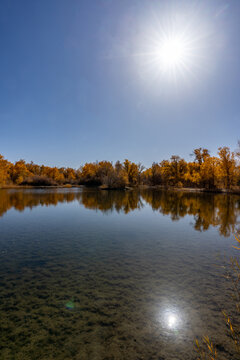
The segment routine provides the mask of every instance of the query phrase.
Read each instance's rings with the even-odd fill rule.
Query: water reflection
[[[171,307],[169,306],[160,310],[160,314],[158,314],[158,320],[161,325],[161,326],[165,331],[170,332],[174,334],[178,334],[180,330],[184,330],[184,318],[183,313],[179,308],[175,307]]]
[[[173,313],[171,313],[167,315],[167,321],[166,321],[168,328],[172,329],[176,329],[178,324],[179,324],[179,320],[177,316]]]
[[[2,217],[10,208],[21,212],[27,209],[34,209],[30,215],[27,211],[19,216],[13,211],[0,219],[0,308],[2,348],[0,345],[0,359],[49,359],[49,354],[56,359],[88,360],[93,359],[135,360],[140,359],[194,360],[193,344],[194,338],[207,334],[214,340],[219,339],[227,350],[228,339],[225,335],[225,328],[220,328],[223,321],[221,311],[229,301],[229,284],[218,271],[223,262],[219,256],[216,260],[216,241],[227,254],[233,250],[229,240],[220,239],[216,231],[200,234],[193,230],[203,231],[214,225],[225,236],[236,230],[240,209],[240,197],[234,196],[146,190],[136,191],[101,191],[83,188],[79,189],[17,190],[0,190],[0,210]],[[223,360],[234,359],[229,353],[224,353]],[[45,207],[40,211],[34,211],[37,206]],[[118,212],[127,216],[115,216]],[[180,222],[174,224],[169,219]],[[134,216],[127,215],[135,211]],[[110,216],[101,216],[102,212]]]
[[[0,216],[3,216],[6,212],[12,208],[19,211],[23,211],[26,207],[32,209],[37,206],[46,206],[77,201],[87,209],[96,210],[106,213],[113,212],[122,212],[126,214],[149,204],[153,210],[162,214],[170,216],[173,221],[177,221],[188,215],[192,216],[195,230],[200,231],[208,230],[210,226],[217,227],[221,235],[228,236],[232,233],[236,232],[239,224],[240,206],[240,197],[236,195],[196,193],[150,190],[132,191],[103,191],[81,188],[83,189],[55,189],[43,190],[39,189],[35,190],[0,190]]]

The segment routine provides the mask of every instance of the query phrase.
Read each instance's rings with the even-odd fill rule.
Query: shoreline
[[[172,186],[167,187],[162,185],[149,185],[127,186],[124,188],[111,188],[103,186],[95,186],[91,187],[84,185],[76,185],[66,184],[64,185],[42,186],[19,185],[4,185],[0,187],[0,190],[23,189],[56,189],[60,188],[60,189],[83,188],[93,188],[106,191],[112,191],[121,190],[125,191],[142,190],[160,190],[171,191],[199,193],[212,193],[233,194],[240,195],[240,189],[214,189],[194,188],[190,188],[182,187],[180,188]]]
[[[238,189],[215,189],[195,188],[188,188],[184,187],[178,188],[179,187],[170,186],[166,187],[161,185],[152,186],[144,185],[140,185],[139,188],[142,189],[154,189],[158,190],[175,191],[183,192],[210,193],[216,193],[231,194],[235,194],[240,195],[240,188]]]
[[[20,185],[6,185],[0,186],[0,190],[17,189],[47,189],[64,188],[68,189],[73,188],[80,188],[84,186],[82,185],[73,185],[68,184],[64,185],[59,185],[45,186],[47,185],[42,186]]]

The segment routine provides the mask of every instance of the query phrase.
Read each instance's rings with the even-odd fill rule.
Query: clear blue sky
[[[113,161],[128,159],[150,166],[153,161],[160,161],[174,154],[187,158],[194,148],[202,146],[209,148],[214,155],[218,146],[229,146],[234,150],[240,137],[240,0],[173,1],[169,0],[69,0],[0,0],[0,151],[8,160],[15,161],[20,158],[50,165],[77,167],[85,162],[105,159]],[[177,79],[173,80],[168,74],[159,74],[156,62],[152,61],[151,48],[161,30],[168,32],[174,21],[187,25],[188,36],[192,41],[193,55],[185,67],[176,71]]]

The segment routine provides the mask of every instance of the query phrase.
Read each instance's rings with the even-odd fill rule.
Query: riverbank
[[[176,187],[172,186],[154,185],[138,185],[133,187],[129,186],[127,186],[123,188],[113,188],[102,185],[103,186],[99,186],[99,189],[104,190],[136,190],[134,189],[146,190],[150,189],[170,191],[187,192],[195,192],[200,193],[198,192],[215,193],[236,194],[240,195],[240,188],[234,189],[214,189],[196,188]]]
[[[19,185],[4,185],[0,187],[0,189],[41,189],[76,188],[81,188],[85,187],[88,188],[94,188],[102,190],[122,190],[126,191],[139,190],[163,190],[167,191],[188,192],[193,192],[200,193],[198,192],[210,193],[214,193],[233,194],[240,195],[240,188],[230,189],[216,189],[194,188],[178,187],[168,186],[168,187],[160,185],[143,185],[131,186],[127,186],[123,188],[112,188],[104,185],[100,186],[92,187],[88,187],[84,185],[76,185],[66,184],[64,185],[42,186]]]
[[[240,195],[240,188],[236,189],[213,189],[197,188],[175,187],[171,186],[165,187],[167,186],[158,185],[154,186],[148,185],[139,185],[138,188],[143,189],[149,189],[164,190],[168,191],[189,192],[195,192],[200,193],[198,192],[213,193],[218,193],[231,194],[235,194]]]
[[[0,186],[0,189],[47,189],[64,188],[80,188],[84,186],[82,185],[76,185],[66,184],[64,185],[57,185],[41,186],[19,185],[6,185]]]

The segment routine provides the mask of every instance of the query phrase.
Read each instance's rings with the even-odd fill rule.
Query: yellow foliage
[[[219,176],[222,180],[225,188],[230,189],[236,182],[236,174],[237,176],[236,169],[236,164],[235,155],[233,151],[232,153],[228,147],[220,147],[218,153],[220,160],[219,172]]]
[[[5,160],[3,156],[0,153],[0,185],[4,185],[6,183],[9,178],[9,174],[10,164],[7,160]]]
[[[208,150],[203,148],[199,148],[192,151],[195,158],[193,162],[187,162],[175,154],[168,160],[164,160],[159,163],[154,162],[150,168],[145,170],[141,163],[137,164],[127,159],[122,163],[118,161],[114,165],[110,162],[105,160],[100,162],[86,163],[77,170],[69,167],[65,168],[60,168],[34,164],[33,162],[27,163],[22,159],[13,164],[4,159],[0,154],[0,186],[12,181],[14,184],[47,184],[52,185],[69,183],[74,184],[97,185],[103,185],[111,187],[123,187],[127,185],[134,186],[141,184],[170,186],[181,187],[196,187],[208,189],[223,188],[230,189],[236,185],[240,186],[240,166],[236,160],[239,156],[240,152],[232,153],[228,147],[223,147],[218,149],[218,157],[211,157]]]

